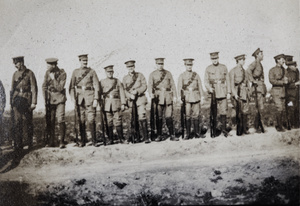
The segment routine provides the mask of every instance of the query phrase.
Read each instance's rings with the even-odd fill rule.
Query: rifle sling
[[[91,70],[89,67],[82,75],[82,76],[77,78],[75,83],[76,87],[81,81],[83,79],[88,75]]]
[[[129,92],[132,87],[133,87],[137,80],[138,76],[138,74],[136,73],[134,73],[133,78],[133,80],[130,85],[125,88],[127,92],[128,91]]]
[[[117,79],[113,79],[115,80],[113,85],[110,89],[105,92],[103,92],[103,97],[107,96],[112,90],[116,88],[117,83]]]
[[[190,86],[190,85],[194,80],[196,76],[196,72],[193,72],[191,78],[187,83],[188,84],[183,84],[182,89],[185,90],[186,90],[187,87]]]
[[[157,82],[153,83],[153,89],[156,90],[158,85],[163,81],[166,75],[166,71],[164,69],[162,72],[162,76],[161,77]]]
[[[22,76],[19,77],[18,80],[14,82],[13,88],[13,92],[14,92],[16,88],[22,81],[25,77],[29,71],[30,70],[26,68],[22,75]]]

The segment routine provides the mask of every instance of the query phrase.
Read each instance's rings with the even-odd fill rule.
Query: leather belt
[[[243,85],[243,83],[235,83],[235,86],[239,86],[239,85],[246,87],[248,86],[245,84]]]
[[[115,99],[120,99],[120,96],[116,94],[117,95],[105,95],[104,98]]]
[[[14,90],[20,93],[24,93],[31,92],[31,90],[29,89],[25,89],[19,88],[21,89],[17,88]]]
[[[171,88],[158,88],[155,90],[160,91],[171,91]]]
[[[226,82],[223,80],[210,80],[210,82],[209,80],[210,84],[223,84]]]
[[[277,85],[273,86],[275,85],[272,86],[275,87],[283,87],[285,86]]]
[[[199,89],[197,88],[192,88],[192,91],[199,91]],[[185,89],[184,91],[191,91],[189,89]]]
[[[78,86],[77,85],[77,89],[88,90],[94,90],[94,88],[92,87]]]

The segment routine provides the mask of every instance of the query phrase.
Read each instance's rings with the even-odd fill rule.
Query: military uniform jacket
[[[145,95],[145,92],[147,88],[147,85],[146,80],[143,74],[138,72],[136,72],[132,75],[128,74],[123,79],[123,84],[126,98],[129,100],[133,90],[136,90],[137,92],[138,97],[137,100],[137,106],[139,106],[147,103],[147,99]],[[128,101],[130,108],[132,103],[131,101],[130,101]]]
[[[71,79],[69,90],[71,96],[75,99],[75,92],[77,92],[78,102],[77,102],[80,106],[84,100],[86,105],[91,105],[93,104],[93,100],[98,100],[99,98],[99,81],[96,72],[92,69],[88,67],[89,68],[79,68],[74,70]]]
[[[190,71],[186,71],[180,75],[178,81],[178,88],[177,86],[178,92],[178,96],[182,97],[181,96],[181,91],[183,91],[185,97],[185,101],[189,103],[194,103],[199,102],[204,94],[201,81],[199,76],[196,72]]]
[[[267,91],[266,90],[266,85],[264,83],[264,74],[263,67],[260,61],[256,60],[254,62],[250,64],[247,70],[248,75],[249,79],[249,81],[254,82],[252,81],[257,81],[257,92],[262,93],[264,95],[265,95]],[[254,91],[254,89],[251,90]]]
[[[232,96],[233,96],[237,95],[243,100],[246,100],[250,98],[249,93],[249,78],[247,73],[243,68],[241,65],[238,65],[232,69],[229,73],[231,89]],[[240,85],[240,94],[238,95],[238,88]]]
[[[162,104],[164,104],[168,105],[173,103],[173,97],[177,98],[177,94],[175,84],[171,73],[164,69],[162,70],[156,70],[151,73],[149,77],[148,88],[148,89],[150,96],[153,94],[158,97],[158,104],[164,105]]]
[[[112,112],[119,111],[121,107],[121,105],[126,105],[126,100],[124,91],[122,83],[116,78],[105,78],[100,81],[100,90],[101,98],[104,99],[104,110],[109,112],[110,111],[114,111]]]
[[[205,78],[204,80],[205,86],[208,91],[213,87],[215,90],[216,98],[226,98],[227,94],[228,92],[229,94],[231,90],[230,87],[230,82],[228,74],[228,71],[226,66],[222,64],[219,64],[216,66],[212,64],[206,68],[205,74]]]
[[[43,91],[43,95],[45,99],[46,102],[48,97],[50,104],[56,104],[65,103],[66,99],[65,87],[66,79],[66,74],[64,70],[65,69],[60,69],[57,67],[52,70],[53,71],[47,70],[45,75],[44,77],[44,81],[42,87]],[[54,79],[51,79],[50,74],[51,73],[55,74],[54,75]]]
[[[294,70],[290,69],[292,68],[287,68],[286,73],[285,77],[286,76],[288,78],[287,93],[288,96],[297,97],[299,94],[299,87],[298,87],[294,84],[299,81],[299,71],[298,69]]]
[[[283,79],[285,75],[285,71],[284,67],[280,66],[282,67],[276,65],[276,66],[270,69],[269,74],[269,80],[272,85],[271,91],[270,92],[273,97],[284,98],[285,96],[285,92],[284,83]]]
[[[26,102],[30,105],[33,104],[37,104],[37,94],[38,90],[35,76],[33,72],[29,69],[27,69],[25,65],[21,70],[17,70],[13,75],[12,79],[11,98],[11,104],[14,104],[14,100],[16,97],[20,97],[27,100]],[[18,84],[18,85],[15,84],[19,83]]]
[[[0,82],[0,111],[4,110],[6,103],[6,96],[4,87],[1,81]]]

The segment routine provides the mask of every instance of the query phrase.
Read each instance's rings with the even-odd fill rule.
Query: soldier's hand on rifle
[[[229,100],[231,96],[231,94],[229,93],[227,93],[227,99]]]
[[[36,106],[35,104],[31,104],[30,109],[33,110],[37,107]]]
[[[153,99],[155,98],[155,95],[154,94],[150,94],[150,98]]]
[[[130,99],[134,100],[135,99],[135,95],[133,94],[131,94],[130,97]]]
[[[251,83],[255,86],[257,86],[258,82],[255,80]]]
[[[239,100],[239,96],[237,94],[234,96],[236,100]]]
[[[284,84],[288,84],[288,79],[289,78],[285,77],[283,79]]]
[[[179,99],[179,103],[182,104],[183,104],[183,101],[181,96]]]
[[[98,104],[98,102],[95,98],[95,100],[93,100],[93,107],[96,108]]]
[[[134,95],[138,94],[137,93],[137,90],[133,90],[131,93]]]
[[[296,87],[298,85],[300,85],[300,81],[296,82],[295,83]]]
[[[177,102],[177,98],[175,96],[173,99],[173,103],[176,103]]]
[[[209,93],[213,93],[214,89],[215,88],[210,88],[209,91]]]
[[[125,109],[125,105],[121,105],[121,111],[124,111]]]

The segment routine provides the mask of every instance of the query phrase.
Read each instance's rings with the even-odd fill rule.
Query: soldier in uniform
[[[33,147],[32,146],[33,130],[33,111],[36,107],[37,101],[37,94],[38,90],[35,76],[33,72],[24,65],[24,56],[14,57],[13,62],[18,70],[13,74],[12,80],[11,95],[10,99],[13,113],[12,117],[14,129],[14,147],[17,152],[21,152],[23,148],[23,130],[27,135],[29,148]]]
[[[179,99],[181,100],[182,96],[183,95],[184,95],[186,104],[186,109],[185,107],[186,115],[186,127],[187,135],[182,139],[187,140],[191,138],[190,134],[191,130],[191,124],[195,125],[194,126],[195,136],[196,138],[200,137],[201,131],[200,133],[199,126],[199,121],[201,106],[201,100],[203,103],[204,97],[204,92],[202,86],[201,80],[199,76],[196,72],[192,71],[193,63],[194,59],[184,59],[184,64],[186,68],[186,71],[182,73],[179,77],[178,82],[178,88],[177,86]]]
[[[270,92],[273,98],[277,110],[276,115],[277,124],[276,126],[276,130],[281,132],[286,130],[283,127],[283,120],[285,104],[285,87],[288,83],[288,79],[285,75],[285,68],[282,66],[285,62],[285,56],[284,54],[280,54],[274,57],[276,64],[276,66],[270,69],[269,74],[269,80],[272,85],[271,91]]]
[[[54,58],[50,58],[46,59],[47,69],[42,87],[43,91],[43,95],[45,100],[45,102],[49,102],[49,105],[45,105],[49,106],[50,116],[50,122],[47,123],[50,124],[50,141],[48,142],[48,146],[54,146],[57,141],[55,135],[55,117],[57,117],[57,121],[59,126],[60,142],[60,147],[61,149],[65,148],[64,140],[66,127],[65,122],[65,110],[66,94],[65,90],[66,76],[64,69],[58,68],[57,63],[58,59]]]
[[[139,72],[135,72],[135,62],[134,60],[130,60],[125,62],[125,64],[128,70],[128,74],[123,78],[123,84],[126,98],[130,101],[128,101],[128,106],[132,108],[132,100],[136,99],[137,108],[139,122],[140,122],[143,139],[144,139],[145,143],[150,143],[150,140],[148,136],[147,122],[146,113],[146,109],[147,99],[145,95],[145,93],[147,89],[147,85],[146,80],[143,74]]]
[[[1,80],[0,81],[0,146],[1,144],[4,140],[3,133],[3,127],[2,129],[3,123],[3,115],[6,104],[6,96],[4,87]]]
[[[289,112],[289,118],[291,123],[294,128],[299,128],[299,82],[299,71],[297,67],[297,63],[294,61],[287,61],[286,64],[288,67],[286,70],[286,76],[288,79],[287,92],[287,96]]]
[[[171,73],[164,69],[164,58],[155,58],[157,69],[151,73],[149,77],[148,88],[151,99],[157,99],[158,120],[157,127],[157,138],[154,140],[158,142],[162,140],[162,135],[163,111],[165,114],[166,122],[169,132],[171,141],[178,141],[179,139],[175,136],[173,122],[173,102],[176,103],[177,94],[175,84]]]
[[[265,97],[267,90],[266,91],[266,86],[264,82],[264,74],[263,67],[261,63],[263,59],[263,51],[258,48],[251,56],[255,57],[255,61],[251,63],[246,71],[250,82],[252,82],[252,84],[251,93],[254,94],[255,87],[256,85],[258,104],[261,113],[263,112],[264,108]],[[254,126],[257,133],[261,133],[261,128],[259,128],[258,123],[259,120],[258,113],[255,117],[255,119]]]
[[[80,117],[79,115],[80,122],[79,126],[80,130],[81,142],[78,146],[83,147],[86,145],[86,114],[87,116],[87,121],[92,138],[92,142],[93,146],[97,146],[96,135],[96,126],[95,122],[96,112],[96,108],[98,103],[99,95],[99,81],[96,72],[88,66],[88,55],[86,54],[78,55],[81,66],[80,68],[74,70],[72,76],[69,88],[70,95],[72,100],[79,108],[80,112]]]
[[[249,101],[250,97],[249,90],[249,78],[247,73],[244,69],[243,66],[245,63],[245,56],[244,54],[235,57],[237,65],[229,72],[230,81],[232,98],[231,100],[234,106],[236,106],[237,102],[235,101],[240,101],[241,103],[241,110],[242,114],[241,117],[243,132],[245,134],[250,134],[248,130],[248,125]]]
[[[109,140],[108,144],[114,144],[113,131],[113,126],[115,126],[119,140],[122,144],[124,141],[123,131],[122,124],[122,111],[124,111],[126,103],[126,100],[124,91],[122,83],[118,79],[113,77],[114,72],[113,68],[113,64],[108,66],[104,67],[107,77],[107,78],[101,80],[100,83],[100,91],[102,103],[101,106],[103,106],[107,117],[108,127],[108,136]]]
[[[219,63],[219,52],[214,52],[209,54],[212,62],[212,64],[207,67],[205,73],[205,78],[204,80],[205,86],[208,92],[211,93],[215,91],[217,103],[218,110],[217,112],[219,115],[221,122],[223,135],[226,137],[228,136],[228,132],[226,130],[226,120],[227,110],[228,108],[227,99],[230,99],[230,92],[231,94],[230,83],[227,67],[224,65]]]

